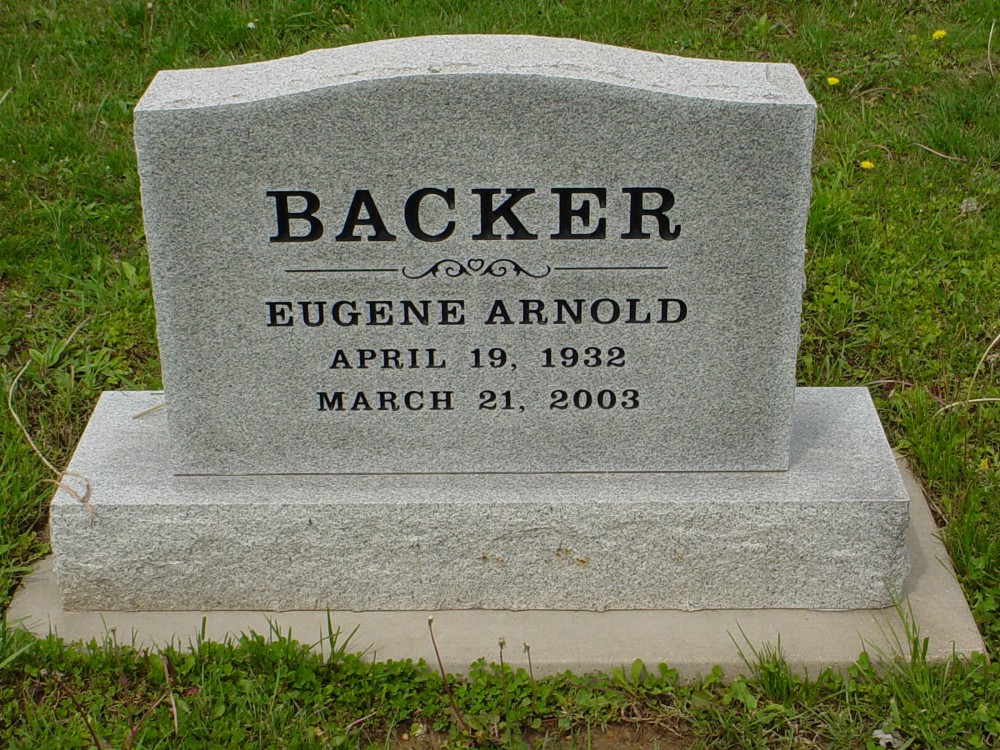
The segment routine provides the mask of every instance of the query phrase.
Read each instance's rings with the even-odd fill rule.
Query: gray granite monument
[[[687,609],[741,607],[860,608],[890,605],[906,574],[907,497],[871,400],[863,389],[795,389],[815,106],[793,66],[690,60],[563,39],[465,35],[391,40],[229,68],[160,72],[135,109],[135,132],[165,392],[104,394],[69,468],[91,479],[93,518],[66,492],[56,493],[51,537],[66,606],[85,609]],[[165,400],[166,409],[133,418]]]

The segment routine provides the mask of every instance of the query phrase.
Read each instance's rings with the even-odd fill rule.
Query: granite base
[[[52,546],[64,607],[81,610],[434,610],[449,609],[628,610],[758,608],[854,609],[889,606],[900,593],[909,567],[905,544],[908,498],[869,395],[862,388],[801,389],[797,391],[789,472],[172,476],[169,469],[166,423],[169,407],[136,417],[162,401],[162,393],[110,392],[103,394],[68,468],[91,482],[90,509],[62,489],[54,497],[51,515]]]

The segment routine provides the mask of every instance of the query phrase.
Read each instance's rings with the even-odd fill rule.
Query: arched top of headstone
[[[481,75],[526,76],[580,80],[683,97],[702,98],[738,103],[815,105],[794,65],[781,63],[751,63],[683,58],[571,39],[508,35],[463,35],[418,37],[378,41],[330,49],[323,49],[277,60],[233,66],[159,72],[135,111],[229,106],[328,88],[401,77]]]

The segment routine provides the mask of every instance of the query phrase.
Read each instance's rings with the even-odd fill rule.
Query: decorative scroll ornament
[[[406,268],[402,269],[403,275],[410,279],[421,279],[428,276],[437,277],[440,273],[449,278],[457,278],[463,276],[482,276],[503,277],[509,274],[516,277],[524,275],[533,278],[543,278],[551,273],[551,267],[546,265],[543,271],[536,273],[529,271],[516,262],[510,259],[500,259],[494,260],[487,264],[484,259],[474,258],[463,262],[452,259],[441,259],[420,273],[410,273]]]

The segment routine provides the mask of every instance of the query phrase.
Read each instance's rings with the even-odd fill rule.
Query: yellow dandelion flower
[[[943,29],[939,29],[932,32],[932,37],[935,41],[943,38],[947,36],[947,31]]]
[[[875,165],[872,161],[868,160],[862,160],[859,165],[861,169],[865,170],[869,170],[874,169]]]
[[[840,83],[840,79],[836,77],[831,76],[826,79],[827,84],[830,86],[835,86]]]

